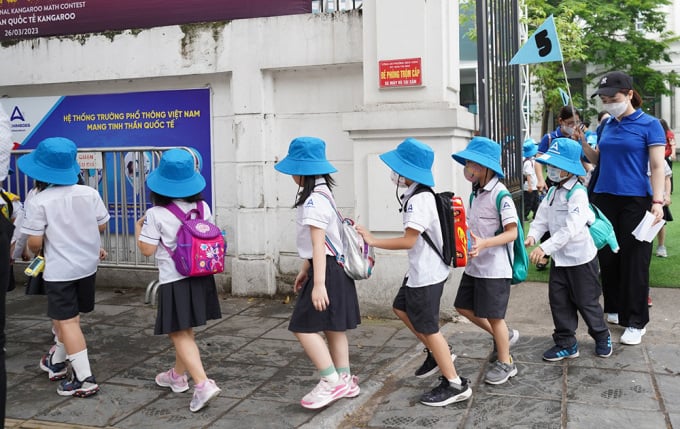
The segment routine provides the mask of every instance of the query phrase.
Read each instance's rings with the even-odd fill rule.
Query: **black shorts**
[[[48,317],[55,320],[67,320],[75,317],[82,313],[87,313],[93,311],[95,298],[95,273],[87,277],[79,279],[67,281],[44,281],[48,300],[47,313]]]
[[[427,335],[439,332],[440,303],[444,285],[446,280],[436,284],[420,287],[410,287],[406,286],[406,277],[393,302],[393,308],[405,312],[407,315],[416,332]]]
[[[454,307],[468,310],[472,310],[475,316],[480,318],[495,319],[504,319],[506,313],[509,300],[510,288],[510,279],[494,278],[477,278],[463,273],[462,277],[454,303]]]

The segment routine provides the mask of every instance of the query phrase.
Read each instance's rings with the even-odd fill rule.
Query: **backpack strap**
[[[498,194],[496,200],[496,205],[499,218],[500,227],[496,234],[497,236],[503,232],[503,227],[501,215],[501,202],[503,198],[507,196],[512,197],[509,191],[503,188]],[[508,245],[512,243],[506,243],[505,248],[511,268],[513,264],[512,259]],[[516,221],[519,222],[519,219]]]
[[[587,188],[582,184],[580,182],[576,182],[572,188],[568,191],[566,199],[569,200],[569,199],[575,190],[580,189],[584,189],[587,193]]]
[[[556,186],[551,186],[546,194],[545,198],[549,201],[552,196],[556,190]]]
[[[337,216],[341,224],[344,222],[344,218],[339,211],[334,203],[332,198],[326,193],[315,189],[312,193],[316,193],[321,195],[327,199],[336,213]],[[330,240],[326,234],[325,236],[325,242],[326,246],[332,254],[337,260],[340,254]],[[340,228],[340,232],[342,233],[342,229]]]
[[[196,202],[196,207],[191,209],[185,213],[174,201],[164,207],[176,216],[179,220],[183,222],[190,219],[193,213],[197,213],[197,219],[204,219],[204,213],[203,204],[202,200]]]
[[[183,212],[181,208],[177,204],[173,202],[163,207],[169,211],[183,224],[191,218],[192,213],[197,213],[198,216],[197,219],[204,219],[203,201],[201,200],[196,202],[196,208],[190,209],[187,213]],[[166,251],[172,256],[176,253],[172,250],[162,242],[162,238],[158,241]]]
[[[436,199],[437,197],[433,189],[432,188],[422,184],[418,184],[414,191],[404,203],[403,207],[401,208],[405,208],[410,198],[417,194],[424,192],[430,192]],[[438,249],[429,235],[424,231],[421,234],[423,238],[428,244],[437,254],[446,265],[446,261],[443,254],[443,249]]]

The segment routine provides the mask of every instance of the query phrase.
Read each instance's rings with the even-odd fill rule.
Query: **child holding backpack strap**
[[[578,310],[588,327],[588,332],[596,342],[595,353],[602,358],[612,355],[611,335],[604,321],[604,313],[599,301],[601,290],[598,277],[597,249],[587,226],[596,219],[590,208],[586,189],[578,181],[578,176],[586,175],[580,159],[582,149],[578,142],[565,138],[556,138],[546,153],[537,158],[537,162],[547,165],[547,175],[556,185],[540,205],[525,242],[525,246],[533,246],[545,232],[550,232],[550,238],[542,243],[531,252],[530,259],[534,262],[546,255],[552,255],[549,282],[549,300],[555,329],[553,335],[555,346],[544,352],[543,359],[547,361],[559,361],[565,358],[575,358],[579,356],[578,344],[575,335],[578,324]]]
[[[520,333],[516,330],[509,330],[505,321],[513,273],[509,251],[518,235],[518,215],[513,201],[505,186],[499,181],[504,175],[501,165],[501,146],[494,141],[484,137],[475,137],[469,143],[465,150],[452,154],[453,159],[465,167],[464,172],[465,178],[473,184],[473,194],[468,213],[468,228],[470,232],[472,244],[468,263],[465,268],[454,303],[456,310],[475,324],[492,335],[494,340],[494,351],[490,357],[491,366],[487,372],[484,381],[490,384],[501,384],[517,374],[517,368],[510,354],[510,346],[518,340]],[[508,193],[500,201],[500,211],[497,207],[497,198],[500,193]]]
[[[187,371],[191,376],[195,386],[189,409],[193,412],[199,411],[222,391],[214,381],[206,376],[192,328],[205,325],[207,321],[222,318],[214,275],[190,276],[179,274],[170,252],[177,247],[177,235],[182,223],[167,206],[174,204],[185,213],[196,209],[201,204],[204,219],[212,223],[212,215],[209,207],[200,194],[207,184],[196,168],[192,154],[183,149],[171,149],[163,153],[158,167],[149,174],[146,183],[151,192],[151,200],[154,204],[135,225],[135,235],[140,252],[145,256],[154,255],[159,271],[158,305],[154,335],[167,334],[175,347],[175,365],[171,369],[156,376],[155,381],[159,386],[171,388],[173,392],[180,393],[189,390]]]
[[[430,187],[435,186],[431,169],[435,154],[430,147],[415,139],[407,138],[396,149],[380,155],[381,160],[392,169],[391,179],[395,184],[398,197],[399,188],[405,189],[399,200],[403,216],[404,234],[400,237],[378,239],[362,226],[356,226],[368,245],[391,250],[408,249],[409,268],[393,303],[394,312],[425,346],[426,360],[416,372],[416,377],[427,377],[441,369],[440,385],[421,396],[420,403],[430,406],[443,406],[468,399],[472,394],[468,379],[458,376],[453,361],[455,357],[440,330],[439,321],[441,296],[450,272],[449,266],[443,261],[439,253],[423,239],[426,233],[439,250],[444,244],[434,194],[430,192],[415,192],[423,185]]]
[[[361,323],[358,298],[354,282],[345,272],[326,243],[327,238],[337,250],[341,248],[340,223],[331,190],[335,183],[330,174],[338,171],[326,160],[324,140],[314,137],[298,137],[290,143],[287,156],[275,165],[275,169],[281,173],[291,175],[299,190],[294,206],[297,210],[297,244],[298,252],[303,261],[295,280],[294,289],[299,295],[288,328],[297,338],[308,356],[319,372],[321,378],[316,387],[301,399],[301,406],[310,409],[319,409],[343,397],[352,398],[360,394],[357,377],[351,375],[347,330],[354,329]],[[322,330],[329,344],[319,335]]]

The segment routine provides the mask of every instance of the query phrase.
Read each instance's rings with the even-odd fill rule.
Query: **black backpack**
[[[439,256],[446,265],[456,267],[456,246],[455,239],[454,210],[452,202],[455,193],[448,191],[437,193],[431,188],[422,184],[417,186],[412,196],[422,192],[428,192],[432,193],[434,197],[443,239],[443,249],[438,249],[426,232],[422,233],[423,238]],[[408,205],[408,199],[404,204],[404,208]]]

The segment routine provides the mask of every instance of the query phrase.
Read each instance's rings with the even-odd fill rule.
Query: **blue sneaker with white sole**
[[[576,343],[568,347],[564,347],[557,345],[554,346],[548,350],[543,354],[543,359],[547,361],[558,361],[562,360],[566,358],[571,359],[579,357],[578,344]]]

